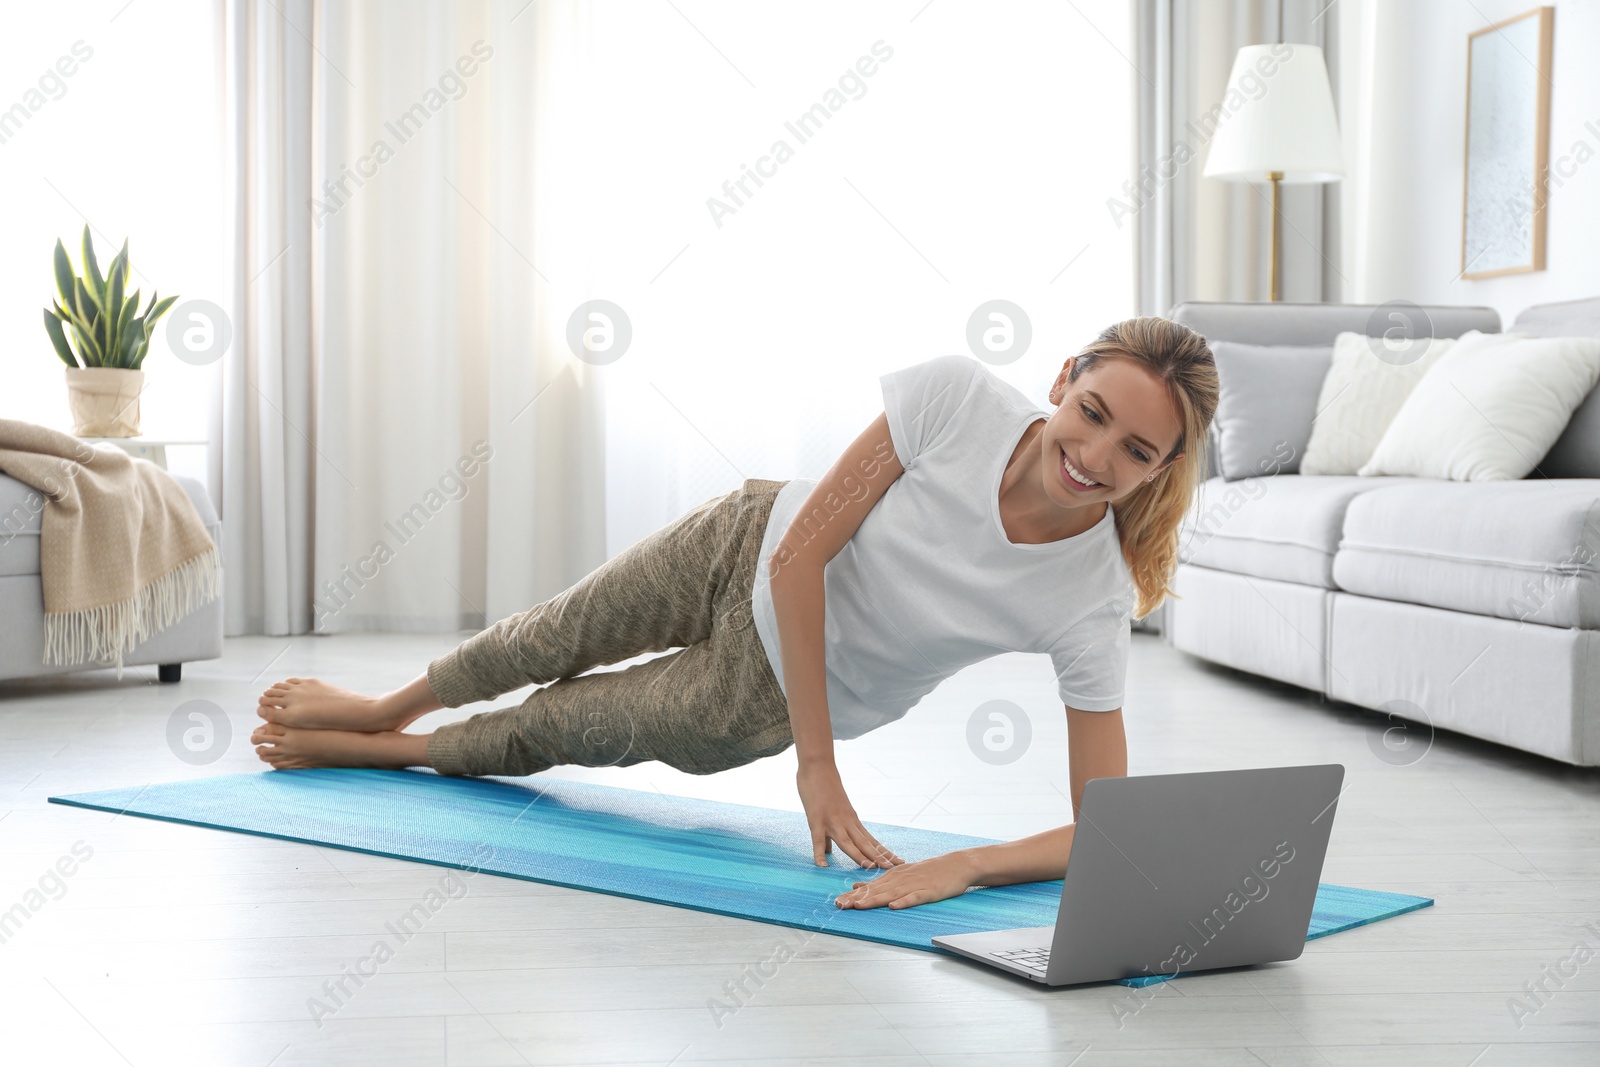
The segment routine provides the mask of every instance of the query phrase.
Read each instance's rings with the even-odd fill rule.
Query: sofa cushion
[[[1415,479],[1344,476],[1308,476],[1283,474],[1229,482],[1218,476],[1200,486],[1180,532],[1180,560],[1211,569],[1334,589],[1332,564],[1350,502],[1362,494]]]
[[[1532,479],[1502,482],[1468,483],[1428,481],[1374,490],[1356,497],[1345,512],[1342,541],[1333,562],[1333,579],[1341,589],[1370,596],[1497,617],[1567,627],[1600,628],[1600,479]]]
[[[1218,470],[1229,480],[1296,471],[1310,435],[1318,398],[1332,358],[1332,346],[1252,345],[1220,340],[1211,342],[1220,385],[1219,403],[1213,421]]]
[[[38,575],[40,571],[38,542],[44,504],[43,495],[26,484],[0,473],[0,576]],[[214,505],[201,482],[185,475],[172,475],[189,496],[214,541],[220,542],[220,523]]]
[[[1298,470],[1306,475],[1354,475],[1369,461],[1393,418],[1422,377],[1456,342],[1450,338],[1424,338],[1396,345],[1353,332],[1342,332],[1335,340],[1329,372],[1322,384],[1311,430]]]
[[[1573,414],[1564,431],[1538,465],[1538,472],[1552,478],[1600,478],[1600,388],[1593,390]],[[1600,337],[1600,297],[1588,299],[1530,306],[1517,317],[1513,329],[1518,334],[1540,337],[1575,336]]]
[[[1463,481],[1516,480],[1527,476],[1560,436],[1575,411],[1600,380],[1600,337],[1533,338],[1512,334],[1470,332],[1459,339],[1417,383],[1394,416],[1368,462],[1357,471],[1360,475],[1399,474]]]

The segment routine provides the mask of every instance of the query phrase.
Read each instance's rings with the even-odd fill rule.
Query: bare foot
[[[258,702],[258,715],[267,721],[294,727],[371,732],[401,729],[414,718],[392,708],[384,697],[371,697],[332,685],[319,679],[289,678],[274,684],[264,691]]]
[[[257,728],[250,736],[259,758],[276,769],[292,769],[326,767],[368,767],[398,769],[414,766],[428,766],[426,748],[429,734],[406,734],[393,731],[374,732],[286,727],[277,723],[268,722]]]

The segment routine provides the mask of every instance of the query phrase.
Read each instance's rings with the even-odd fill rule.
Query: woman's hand
[[[970,859],[959,851],[947,854],[894,867],[870,881],[854,882],[852,890],[836,898],[835,905],[841,908],[869,909],[886,905],[894,910],[960,895],[970,887],[974,868]]]
[[[802,764],[797,774],[797,788],[809,823],[816,866],[828,866],[825,855],[834,843],[860,866],[865,868],[890,867],[905,862],[877,841],[862,824],[847,796],[836,767],[825,763]]]

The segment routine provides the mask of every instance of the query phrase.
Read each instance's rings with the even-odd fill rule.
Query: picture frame
[[[1461,278],[1478,279],[1545,270],[1553,18],[1554,7],[1544,5],[1468,34],[1467,93],[1464,154]]]

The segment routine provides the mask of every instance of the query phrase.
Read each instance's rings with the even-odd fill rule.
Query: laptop
[[[1183,973],[1296,959],[1303,951],[1344,772],[1340,763],[1094,779],[1085,785],[1055,926],[935,936],[932,944],[985,964],[1051,986]]]

